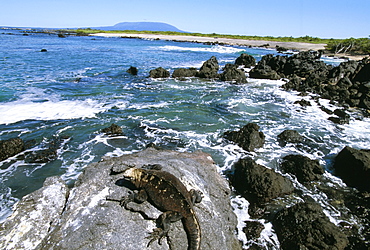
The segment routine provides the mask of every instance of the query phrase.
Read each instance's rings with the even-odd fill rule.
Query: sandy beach
[[[268,48],[276,48],[276,46],[283,47],[288,49],[303,50],[321,50],[325,49],[325,44],[313,44],[309,43],[289,42],[264,41],[260,40],[244,40],[240,39],[220,38],[205,37],[193,36],[169,35],[145,34],[136,34],[114,33],[98,33],[94,34],[90,34],[91,36],[110,37],[136,38],[147,39],[155,39],[177,41],[191,42],[204,43],[218,43],[232,45],[248,46],[257,47],[264,46]]]

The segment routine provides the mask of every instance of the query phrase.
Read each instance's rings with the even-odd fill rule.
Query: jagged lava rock
[[[273,170],[258,164],[253,160],[248,157],[239,160],[234,166],[235,167],[235,171],[231,178],[231,182],[235,189],[239,193],[249,201],[254,202],[260,203],[270,201],[270,200],[281,196],[293,192],[294,188],[290,180],[277,173]]]
[[[249,76],[252,78],[259,79],[263,79],[278,80],[282,78],[279,74],[268,65],[259,64],[249,72]]]
[[[340,231],[340,229],[334,225],[324,213],[321,207],[316,203],[300,203],[282,210],[278,212],[272,222],[281,244],[281,248],[285,250],[296,249],[345,249],[348,243],[348,240],[344,233]]]
[[[4,140],[0,140],[0,161],[2,161],[8,158],[16,155],[24,150],[24,143],[22,139],[18,138],[10,138],[12,139]]]
[[[130,66],[130,67],[126,72],[132,75],[137,75],[138,73],[138,69],[136,67]]]
[[[312,160],[309,158],[305,156],[301,155],[288,155],[283,158],[283,161],[281,165],[282,170],[286,173],[290,173],[296,176],[298,181],[302,183],[305,183],[317,180],[319,180],[324,172],[324,170],[321,165],[320,165],[318,160]]]
[[[222,72],[220,75],[220,79],[223,81],[232,81],[238,83],[247,83],[246,76],[243,70],[239,69],[238,69],[237,65],[231,64],[226,64],[224,68],[223,74]]]
[[[359,150],[346,146],[335,158],[334,166],[335,174],[339,176],[348,186],[355,187],[362,191],[370,191],[370,149],[363,149]]]
[[[149,77],[152,78],[166,78],[170,77],[170,72],[165,69],[161,67],[154,69],[149,72]]]
[[[244,53],[242,53],[235,61],[235,65],[242,65],[247,68],[254,66],[256,63],[256,61],[254,57],[248,54]]]
[[[296,130],[284,130],[283,132],[278,135],[278,140],[282,146],[285,146],[287,142],[288,143],[299,143],[303,141],[304,139],[304,137],[299,134]]]
[[[116,124],[112,123],[114,124],[110,124],[112,125],[106,128],[102,129],[102,132],[108,135],[122,135],[123,133],[122,128]]]
[[[178,68],[180,69],[175,69],[172,75],[173,78],[190,77],[195,77],[198,72],[199,71],[195,68]]]
[[[180,220],[171,224],[168,237],[163,239],[160,246],[157,241],[146,247],[150,239],[146,239],[156,226],[156,218],[162,213],[147,201],[141,204],[129,203],[130,208],[138,212],[133,212],[122,207],[118,201],[130,194],[131,190],[119,184],[123,176],[118,173],[129,167],[141,167],[147,165],[158,164],[162,166],[163,170],[175,175],[189,190],[193,188],[202,192],[203,200],[195,205],[194,209],[199,221],[202,230],[201,249],[241,249],[241,245],[237,239],[235,233],[237,222],[230,204],[230,191],[227,181],[220,176],[211,157],[203,152],[185,153],[150,148],[134,154],[113,158],[104,158],[102,162],[90,164],[79,177],[75,185],[70,191],[67,201],[63,194],[55,203],[60,202],[62,208],[54,217],[48,216],[40,221],[32,215],[44,209],[54,209],[53,204],[43,198],[43,202],[28,203],[22,200],[26,207],[16,210],[12,217],[15,223],[3,222],[12,229],[17,228],[21,231],[21,218],[28,215],[38,223],[32,224],[32,234],[21,239],[24,244],[33,240],[34,234],[40,238],[29,249],[125,249],[129,250],[144,249],[187,249],[188,239]],[[5,236],[0,239],[3,247],[5,238],[8,242],[17,240],[17,235],[2,232]],[[46,195],[45,192],[38,190],[39,195]],[[46,232],[40,235],[39,231]]]
[[[211,79],[218,78],[218,74],[219,66],[217,59],[214,55],[210,59],[203,63],[203,64],[196,76],[200,78],[204,78]]]
[[[246,125],[238,131],[229,131],[225,132],[224,137],[227,139],[236,143],[245,150],[250,151],[254,151],[254,149],[263,147],[265,140],[265,136],[262,131],[261,133],[259,130],[260,127],[257,124],[253,123],[249,123]]]

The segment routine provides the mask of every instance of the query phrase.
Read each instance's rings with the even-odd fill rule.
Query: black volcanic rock
[[[108,135],[122,135],[123,133],[122,128],[119,126],[113,123],[114,124],[110,124],[112,125],[106,128],[102,129],[102,132]]]
[[[294,189],[293,185],[290,180],[277,173],[273,170],[258,164],[250,158],[245,158],[240,160],[234,165],[235,171],[231,178],[231,182],[235,189],[239,193],[249,201],[253,203],[262,203],[283,195],[291,193]]]
[[[302,136],[295,130],[286,130],[284,131],[278,135],[278,140],[283,147],[284,145],[285,147],[286,143],[298,143],[303,141],[304,140],[303,136]]]
[[[138,69],[135,67],[131,66],[126,72],[132,75],[137,75],[138,73]]]
[[[24,147],[24,142],[22,139],[18,138],[10,138],[12,139],[4,140],[0,140],[0,161],[2,161],[10,157],[14,156],[19,153],[23,151],[25,146]]]
[[[298,101],[293,102],[295,103],[293,104],[298,104],[302,106],[303,107],[312,106],[311,102],[303,99],[302,99]]]
[[[195,68],[178,68],[180,69],[175,69],[172,75],[173,78],[192,77],[195,77],[198,72],[199,71]]]
[[[283,158],[283,161],[281,165],[282,170],[286,173],[290,173],[296,176],[297,180],[301,183],[305,183],[317,180],[319,180],[324,173],[324,170],[321,165],[320,165],[318,160],[312,160],[309,158],[305,156],[301,155],[288,155]]]
[[[243,232],[244,232],[248,240],[255,240],[259,238],[261,233],[263,230],[264,229],[264,225],[261,223],[257,221],[245,221],[245,227],[243,228]]]
[[[263,133],[259,131],[259,127],[260,128],[257,124],[253,123],[249,123],[242,128],[238,131],[229,131],[225,132],[224,137],[229,140],[234,142],[244,149],[245,150],[250,151],[254,151],[254,149],[263,147],[265,141],[265,137]]]
[[[237,83],[247,83],[246,76],[243,70],[239,69],[238,69],[237,65],[231,64],[226,64],[224,68],[223,74],[222,72],[220,75],[220,79],[223,81],[233,81]]]
[[[254,57],[250,55],[244,53],[242,54],[236,59],[235,64],[236,65],[242,65],[247,68],[254,66],[256,63],[256,61]]]
[[[274,70],[269,66],[268,65],[264,65],[260,64],[262,65],[258,65],[249,72],[249,76],[252,78],[259,79],[264,79],[277,80],[281,79],[281,76]]]
[[[218,78],[218,74],[219,66],[217,59],[214,55],[210,59],[203,63],[203,64],[196,76],[200,78],[204,78],[211,79]]]
[[[154,69],[149,72],[150,76],[148,77],[155,78],[166,78],[170,77],[170,72],[165,69],[161,67]]]
[[[355,187],[360,190],[370,192],[370,149],[363,149],[359,150],[347,146],[336,156],[334,166],[336,176],[337,175],[349,186]]]
[[[284,209],[277,213],[277,214],[272,222],[277,234],[283,250],[300,249],[345,249],[348,244],[348,240],[346,236],[338,227],[334,225],[324,213],[321,207],[316,203],[300,203],[298,204]]]

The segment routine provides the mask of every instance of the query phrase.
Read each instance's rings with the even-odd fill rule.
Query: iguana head
[[[141,179],[143,176],[143,171],[140,169],[133,167],[131,168],[129,168],[123,172],[123,176],[133,184],[137,187],[139,187],[139,182],[140,184]]]

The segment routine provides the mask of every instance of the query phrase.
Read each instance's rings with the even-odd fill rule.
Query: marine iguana
[[[146,237],[150,239],[148,246],[154,241],[158,239],[160,245],[161,243],[161,239],[167,235],[171,222],[175,222],[181,219],[188,238],[188,250],[200,250],[201,229],[196,215],[193,208],[193,204],[196,203],[201,202],[202,197],[199,191],[192,190],[188,191],[182,182],[173,175],[165,171],[162,171],[160,165],[151,165],[148,169],[132,167],[123,172],[123,176],[136,187],[140,191],[137,193],[132,193],[121,201],[121,205],[125,207],[128,202],[135,201],[139,203],[143,202],[149,198],[149,200],[155,207],[163,212],[158,218],[157,220],[159,227],[153,230],[150,236]]]

